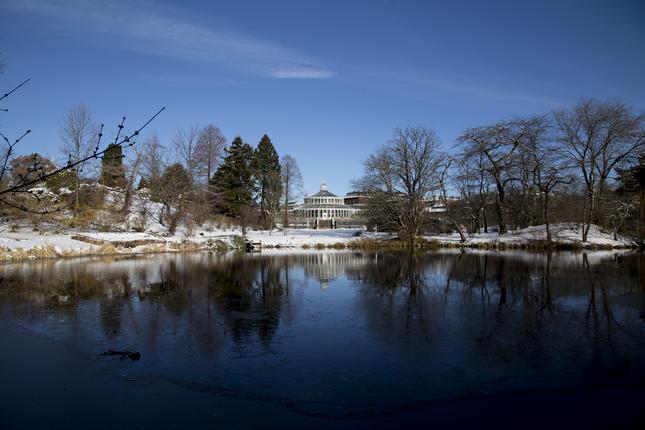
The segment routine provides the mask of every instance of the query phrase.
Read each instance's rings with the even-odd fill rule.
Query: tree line
[[[435,130],[424,127],[411,127],[396,129],[391,139],[367,158],[364,164],[365,172],[353,185],[369,197],[364,216],[367,224],[399,232],[413,246],[421,231],[454,230],[466,241],[466,233],[487,232],[493,228],[500,234],[527,226],[545,225],[547,240],[552,241],[551,225],[555,222],[578,223],[580,227],[581,240],[587,243],[592,224],[596,224],[613,232],[630,234],[643,240],[645,233],[645,116],[620,101],[603,101],[584,99],[572,107],[526,118],[514,118],[468,129],[461,133],[450,151],[443,150]],[[431,215],[432,203],[439,203],[446,208],[442,221]],[[456,194],[456,199],[450,199],[449,194]]]
[[[366,158],[364,174],[352,185],[367,197],[367,205],[360,215],[365,224],[396,232],[412,246],[422,233],[457,231],[464,242],[468,233],[496,231],[500,234],[528,226],[545,225],[547,241],[552,241],[552,223],[574,223],[580,226],[581,241],[587,242],[593,224],[617,234],[624,233],[645,239],[645,134],[644,115],[622,102],[584,99],[571,107],[525,118],[513,118],[464,130],[449,151],[444,149],[434,129],[423,127],[396,128],[391,139]],[[163,107],[134,132],[125,133],[125,116],[117,126],[113,142],[103,145],[104,126],[97,124],[87,106],[80,104],[70,108],[60,126],[60,152],[66,160],[58,163],[37,153],[14,157],[14,147],[31,132],[27,130],[12,141],[0,132],[5,144],[0,173],[0,212],[7,216],[46,215],[71,208],[74,212],[73,222],[87,218],[102,203],[106,188],[120,196],[120,209],[113,214],[123,220],[129,215],[135,193],[146,194],[152,202],[145,214],[174,232],[180,223],[196,225],[218,215],[234,221],[245,229],[252,224],[273,230],[276,218],[288,227],[290,209],[302,191],[302,177],[296,160],[288,154],[280,158],[268,135],[263,135],[255,148],[236,136],[229,145],[216,125],[181,127],[166,146],[154,132],[141,144],[135,145],[141,131],[163,111]],[[30,81],[26,80],[0,97],[1,102]],[[444,209],[439,217],[432,209],[438,205]]]
[[[101,145],[105,127],[96,122],[87,106],[78,103],[69,110],[60,124],[60,141],[59,152],[66,160],[61,163],[37,153],[13,157],[13,148],[27,133],[13,143],[5,138],[7,144],[0,182],[0,193],[4,193],[0,210],[6,216],[17,218],[49,215],[55,212],[72,210],[75,219],[81,219],[95,213],[94,208],[101,205],[108,188],[120,197],[120,207],[116,214],[123,221],[132,210],[133,197],[136,193],[145,195],[157,205],[148,205],[144,215],[167,227],[172,234],[181,223],[200,224],[218,214],[242,225],[243,229],[250,225],[272,229],[282,207],[287,207],[301,195],[302,177],[296,160],[290,155],[279,156],[269,136],[264,134],[255,149],[236,136],[229,146],[220,130],[213,124],[178,129],[168,145],[163,145],[154,131],[142,144],[136,145],[130,134],[123,139],[125,116],[118,125],[114,140],[103,149]],[[283,224],[288,226],[288,210],[282,213]]]

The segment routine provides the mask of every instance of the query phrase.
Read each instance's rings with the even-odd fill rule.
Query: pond
[[[497,423],[503,427],[521,423],[525,427],[564,424],[621,427],[645,422],[645,256],[634,251],[533,253],[524,252],[440,251],[415,254],[388,252],[304,251],[251,254],[169,254],[109,259],[46,260],[0,266],[0,380],[4,381],[0,404],[0,428],[171,428],[194,427],[368,428],[402,426]],[[140,357],[114,353],[108,351],[140,353]]]

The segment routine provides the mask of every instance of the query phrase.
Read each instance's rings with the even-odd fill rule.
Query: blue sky
[[[31,78],[31,83],[2,103],[10,112],[0,114],[0,130],[11,137],[30,127],[34,133],[19,146],[22,153],[36,151],[60,158],[60,123],[68,108],[82,101],[105,126],[115,125],[124,114],[133,128],[163,105],[168,109],[151,125],[168,147],[177,128],[214,123],[230,141],[237,134],[253,146],[267,132],[280,155],[291,154],[299,162],[308,193],[315,192],[323,179],[337,195],[350,191],[350,180],[360,175],[364,157],[389,138],[394,128],[413,124],[435,128],[447,149],[463,129],[515,116],[541,113],[573,104],[582,97],[620,98],[641,111],[645,106],[645,4],[641,1],[449,1],[237,1],[233,2],[163,1],[112,2],[105,0],[0,0],[0,56],[8,66],[0,77],[1,89],[6,91],[25,78]]]

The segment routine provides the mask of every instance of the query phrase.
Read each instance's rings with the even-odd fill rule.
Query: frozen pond
[[[0,266],[0,340],[3,346],[0,375],[4,387],[0,407],[0,428],[159,428],[253,426],[292,428],[367,428],[437,422],[482,423],[522,419],[527,426],[561,423],[623,426],[642,420],[645,395],[645,257],[635,252],[550,253],[447,251],[420,253],[299,252],[246,255],[175,254],[132,258],[43,261]],[[100,355],[108,350],[140,352],[140,360],[120,359],[118,355]]]

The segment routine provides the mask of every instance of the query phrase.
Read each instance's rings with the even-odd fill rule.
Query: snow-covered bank
[[[59,234],[40,233],[24,229],[9,233],[5,227],[0,230],[0,260],[13,261],[34,258],[118,254],[141,254],[145,253],[208,250],[226,251],[240,246],[241,230],[234,228],[228,229],[196,230],[190,234],[183,230],[174,235],[165,235],[155,232],[83,232],[71,231]],[[383,233],[378,234],[356,229],[321,230],[301,229],[288,229],[283,231],[275,230],[271,232],[251,230],[246,237],[253,242],[261,242],[263,247],[274,248],[301,248],[350,247],[353,240],[366,244],[378,240],[384,241],[392,237]],[[494,233],[470,234],[465,243],[461,243],[458,234],[425,236],[425,239],[441,246],[490,247],[533,247],[546,241],[545,226],[537,226],[507,233],[501,236]],[[557,224],[552,227],[553,240],[556,244],[584,248],[626,248],[637,247],[632,239],[620,236],[614,241],[613,234],[601,231],[599,227],[593,226],[589,235],[589,242],[584,244],[580,240],[580,232],[578,226],[566,224]]]
[[[475,234],[469,234],[465,243],[461,242],[460,236],[456,233],[445,235],[436,235],[426,236],[426,240],[435,240],[443,245],[473,247],[487,246],[491,247],[518,246],[532,247],[545,244],[547,238],[545,225],[541,225],[508,232],[502,235],[495,232]],[[598,226],[592,224],[588,236],[588,240],[585,244],[581,240],[581,226],[577,224],[562,223],[549,226],[554,245],[560,245],[583,248],[633,248],[638,246],[635,240],[618,234],[615,240],[613,233],[604,230]]]
[[[241,230],[235,228],[222,230],[196,230],[192,234],[182,231],[174,235],[165,235],[154,232],[80,232],[72,231],[60,234],[41,233],[22,229],[9,233],[6,228],[0,228],[0,261],[13,261],[36,258],[118,254],[142,254],[146,253],[209,250],[225,251],[234,249],[239,246],[242,236]],[[301,248],[309,246],[344,246],[363,232],[355,229],[322,230],[308,230],[288,229],[284,231],[248,231],[247,238],[254,242],[261,242],[263,247],[284,248]]]

